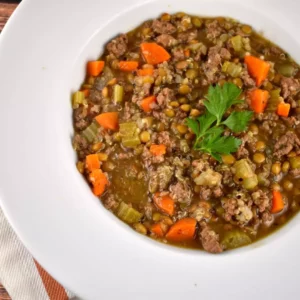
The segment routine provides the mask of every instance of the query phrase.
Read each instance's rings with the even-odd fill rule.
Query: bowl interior
[[[103,6],[103,2],[95,0],[82,1],[78,0],[50,1],[26,0],[4,32],[0,46],[0,63],[3,80],[2,98],[9,99],[1,111],[0,125],[3,144],[10,146],[0,148],[1,165],[0,174],[0,202],[13,227],[37,260],[59,280],[75,292],[87,299],[97,299],[101,293],[108,299],[119,299],[125,291],[135,298],[150,299],[164,295],[174,299],[189,298],[198,300],[199,294],[207,299],[215,299],[211,293],[214,281],[219,284],[214,296],[222,295],[237,296],[228,286],[235,282],[237,294],[243,292],[244,300],[267,295],[268,278],[272,275],[273,285],[277,287],[275,298],[293,295],[297,287],[296,276],[290,278],[286,285],[281,284],[279,271],[289,274],[293,273],[295,260],[300,249],[295,237],[299,228],[300,215],[274,235],[247,247],[218,257],[195,251],[166,246],[137,234],[106,210],[92,194],[87,184],[76,170],[75,164],[76,158],[71,143],[73,132],[70,99],[71,92],[77,90],[84,78],[86,60],[98,58],[106,42],[118,33],[130,31],[146,19],[155,18],[161,13],[184,11],[191,14],[203,16],[228,16],[249,24],[286,50],[300,63],[300,43],[296,24],[300,25],[297,15],[300,5],[292,1],[269,0],[265,1],[251,0],[242,2],[237,0],[226,0],[146,1],[129,0],[123,1],[111,0]],[[255,290],[250,283],[257,272],[257,263],[261,268]],[[15,47],[24,40],[21,56]],[[12,62],[17,66],[21,66],[17,75],[11,67]],[[277,257],[277,267],[274,271],[273,256]],[[128,286],[133,287],[132,291],[128,291]],[[18,81],[18,89],[13,85]],[[225,275],[230,269],[230,277]],[[70,16],[66,23],[65,15]],[[53,14],[56,21],[53,25]],[[14,184],[17,180],[18,189]],[[11,170],[18,170],[17,174]]]

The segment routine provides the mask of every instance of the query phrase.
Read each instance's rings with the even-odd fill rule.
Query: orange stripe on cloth
[[[50,299],[51,300],[68,300],[68,297],[64,288],[54,279],[39,265],[37,261],[34,261],[38,271],[40,275],[46,290]]]
[[[0,284],[0,300],[11,300],[11,298],[3,286]]]

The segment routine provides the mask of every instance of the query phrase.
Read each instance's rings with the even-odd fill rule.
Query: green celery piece
[[[85,139],[86,138],[90,143],[96,140],[97,140],[98,128],[99,128],[97,124],[94,122],[92,122],[86,129],[81,132],[81,133]]]
[[[123,100],[124,94],[124,90],[123,86],[117,84],[114,86],[113,93],[113,101],[117,103],[121,103]]]
[[[117,211],[117,215],[120,219],[129,224],[131,224],[139,222],[142,216],[142,214],[127,204],[123,202],[121,202],[119,206]]]

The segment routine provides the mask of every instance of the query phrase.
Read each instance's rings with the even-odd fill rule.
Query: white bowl
[[[300,62],[299,12],[300,2],[289,0],[244,0],[205,0],[165,1],[111,0],[107,1],[91,0],[24,0],[16,11],[1,35],[0,50],[1,97],[0,122],[0,203],[8,219],[19,236],[38,261],[60,282],[85,299],[218,299],[299,299],[298,279],[300,244],[300,215],[273,236],[242,249],[218,255],[210,255],[203,252],[177,248],[161,244],[137,234],[106,210],[92,194],[87,184],[75,169],[75,154],[71,146],[72,128],[70,97],[71,92],[77,89],[83,79],[86,61],[98,57],[105,42],[120,32],[126,32],[147,19],[156,17],[163,12],[184,11],[195,15],[230,16],[252,25],[281,46]]]

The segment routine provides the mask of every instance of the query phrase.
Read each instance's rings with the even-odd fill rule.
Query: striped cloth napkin
[[[10,226],[0,207],[0,289],[0,300],[63,300],[74,299],[74,295],[63,287],[46,272],[30,254],[20,241]]]

